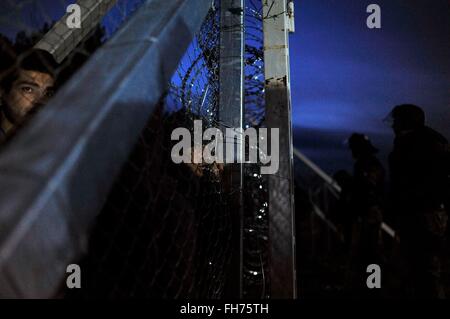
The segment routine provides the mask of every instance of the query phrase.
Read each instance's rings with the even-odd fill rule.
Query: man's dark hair
[[[56,79],[58,70],[58,65],[51,54],[45,50],[37,49],[32,49],[25,52],[17,57],[9,57],[8,66],[3,67],[3,72],[0,72],[0,86],[4,91],[9,92],[11,89],[12,85],[17,78],[20,70],[35,71],[48,74]]]

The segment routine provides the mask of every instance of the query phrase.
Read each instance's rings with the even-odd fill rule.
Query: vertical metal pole
[[[270,246],[270,281],[272,298],[296,298],[297,294],[296,287],[295,242],[293,170],[293,157],[291,111],[289,52],[289,45],[288,38],[289,32],[293,30],[293,2],[285,0],[263,0],[264,59],[265,69],[266,120],[268,128],[279,128],[280,137],[279,142],[279,169],[277,173],[269,176],[269,224]]]
[[[243,57],[244,51],[244,36],[243,32],[244,14],[244,0],[221,0],[220,59],[220,86],[218,119],[224,132],[224,139],[228,148],[232,144],[235,150],[235,163],[237,159],[237,149],[243,157],[243,151],[242,132],[244,125],[243,87],[244,75]],[[224,177],[230,186],[230,210],[233,215],[233,243],[234,251],[231,264],[231,282],[228,286],[226,294],[230,297],[237,297],[242,298],[243,262],[243,199],[242,195],[243,185],[243,164],[226,163]],[[232,138],[233,134],[227,134],[226,128],[234,128],[238,137],[234,142]]]

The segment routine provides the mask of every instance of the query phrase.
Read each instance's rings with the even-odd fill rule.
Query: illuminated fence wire
[[[169,93],[166,99],[167,107],[167,111],[176,111],[183,110],[191,115],[202,119],[207,126],[211,126],[216,122],[219,99],[219,78],[218,74],[219,66],[219,47],[220,17],[217,3],[215,8],[211,10],[202,26],[200,31],[195,37],[191,45],[188,49],[172,79]]]
[[[245,20],[245,55],[244,59],[245,65],[245,108],[246,122],[248,126],[260,126],[264,121],[265,108],[264,95],[264,70],[263,31],[262,4],[259,0],[246,1]]]
[[[245,164],[244,185],[244,227],[243,278],[243,297],[248,298],[270,298],[270,282],[268,274],[268,213],[268,184],[265,175],[260,175],[260,164]],[[245,127],[261,128],[265,126],[264,65],[262,4],[260,1],[248,0],[245,4],[245,17],[244,28],[245,32],[244,71],[245,80],[244,93],[245,115]],[[250,148],[256,148],[256,152],[261,152],[255,145]]]

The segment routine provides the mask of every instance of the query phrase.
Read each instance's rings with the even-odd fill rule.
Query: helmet
[[[394,130],[402,131],[407,130],[413,130],[425,126],[425,114],[423,110],[418,106],[411,104],[402,104],[394,107],[388,116],[385,120],[390,123]]]

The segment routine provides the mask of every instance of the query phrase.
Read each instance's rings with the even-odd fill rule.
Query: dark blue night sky
[[[296,0],[296,33],[291,36],[291,65],[294,126],[297,126],[294,143],[331,173],[340,167],[351,165],[351,158],[342,142],[353,131],[359,131],[370,135],[381,151],[380,156],[384,161],[391,146],[393,137],[390,129],[382,121],[393,105],[404,103],[414,103],[425,107],[429,124],[450,138],[450,0],[376,0],[366,1],[344,0],[334,1]],[[382,28],[378,30],[368,29],[366,25],[366,6],[372,3],[380,4],[382,12]]]
[[[391,146],[393,136],[389,128],[382,121],[394,104],[413,103],[425,107],[429,124],[443,133],[446,137],[450,137],[450,0],[295,0],[296,10],[296,33],[290,36],[293,114],[295,129],[295,144],[320,165],[331,173],[341,167],[351,168],[351,158],[343,142],[351,132],[357,131],[369,134],[380,149],[380,158],[384,161]],[[74,1],[43,0],[34,2],[34,6],[27,6],[28,10],[14,11],[20,1],[2,1],[0,6],[1,12],[0,30],[10,36],[16,31],[25,27],[17,17],[21,16],[28,21],[32,11],[50,20],[59,18],[64,13],[65,5]],[[366,6],[372,3],[380,4],[382,12],[382,30],[369,30],[366,25]],[[139,0],[125,2],[131,5]]]

